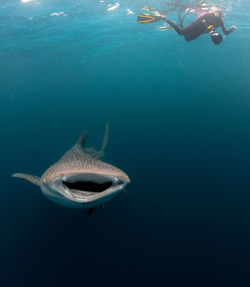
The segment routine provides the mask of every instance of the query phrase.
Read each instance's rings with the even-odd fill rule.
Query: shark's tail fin
[[[36,185],[40,186],[41,181],[40,177],[39,177],[32,175],[21,173],[15,173],[11,176],[14,177],[21,178],[27,180],[27,181]]]

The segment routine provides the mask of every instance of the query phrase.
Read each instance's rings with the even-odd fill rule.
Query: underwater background
[[[116,1],[76,0],[69,1],[57,0],[1,0],[0,5],[0,93],[1,174],[0,243],[0,286],[217,286],[250,286],[250,120],[250,46],[249,5],[247,1],[232,2],[225,19],[226,28],[235,25],[239,28],[224,39],[221,45],[215,46],[206,34],[189,43],[172,31],[161,31],[159,22],[146,25],[136,24],[136,14],[141,13],[140,4],[164,9],[163,1]],[[131,182],[119,196],[88,216],[85,209],[72,209],[58,206],[44,197],[38,187],[10,176],[15,172],[26,172],[40,176],[73,145],[84,130],[90,131],[87,146],[101,146],[106,121],[110,122],[110,136],[104,160],[122,169],[129,175]],[[189,15],[184,23],[192,21],[194,16]],[[171,14],[170,19],[176,19],[176,14]]]

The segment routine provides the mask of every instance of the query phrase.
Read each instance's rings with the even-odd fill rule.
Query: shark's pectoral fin
[[[21,173],[16,173],[12,175],[12,177],[16,177],[24,179],[31,183],[35,184],[36,185],[40,186],[41,181],[40,177],[35,176],[33,175]]]
[[[89,216],[92,215],[95,209],[96,208],[91,208],[89,209],[88,209],[87,213]]]

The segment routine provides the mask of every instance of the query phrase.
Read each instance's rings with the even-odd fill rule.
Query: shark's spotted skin
[[[32,183],[40,186],[45,196],[57,203],[65,206],[74,207],[94,208],[108,201],[118,194],[130,181],[129,177],[121,170],[113,166],[97,159],[104,156],[104,150],[107,144],[108,138],[109,126],[107,123],[101,151],[97,151],[94,147],[88,148],[84,148],[87,137],[87,132],[84,132],[77,142],[60,160],[45,171],[41,178],[28,174],[16,173],[12,176],[22,178]]]

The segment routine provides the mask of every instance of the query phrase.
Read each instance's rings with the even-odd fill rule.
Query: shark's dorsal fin
[[[31,183],[35,184],[36,185],[40,186],[41,181],[40,177],[35,176],[33,175],[21,173],[16,173],[12,175],[12,177],[16,177],[24,179]]]
[[[86,130],[80,137],[77,142],[75,146],[76,146],[80,149],[84,149],[84,145],[85,146],[88,134],[88,133]]]
[[[107,123],[105,128],[105,132],[101,148],[100,150],[95,150],[97,149],[93,146],[92,146],[89,148],[85,148],[85,144],[87,139],[88,132],[86,130],[81,136],[76,143],[70,150],[65,153],[61,159],[61,161],[68,160],[72,160],[73,157],[77,158],[81,158],[84,154],[90,156],[95,159],[100,158],[104,156],[104,151],[107,145],[108,140],[109,128],[109,124]]]
[[[91,157],[96,158],[100,158],[105,156],[105,155],[104,151],[106,147],[108,142],[109,132],[109,123],[107,122],[105,127],[105,131],[103,140],[101,148],[99,151],[94,148],[96,147],[92,146],[89,148],[84,148],[84,152],[90,155]]]

